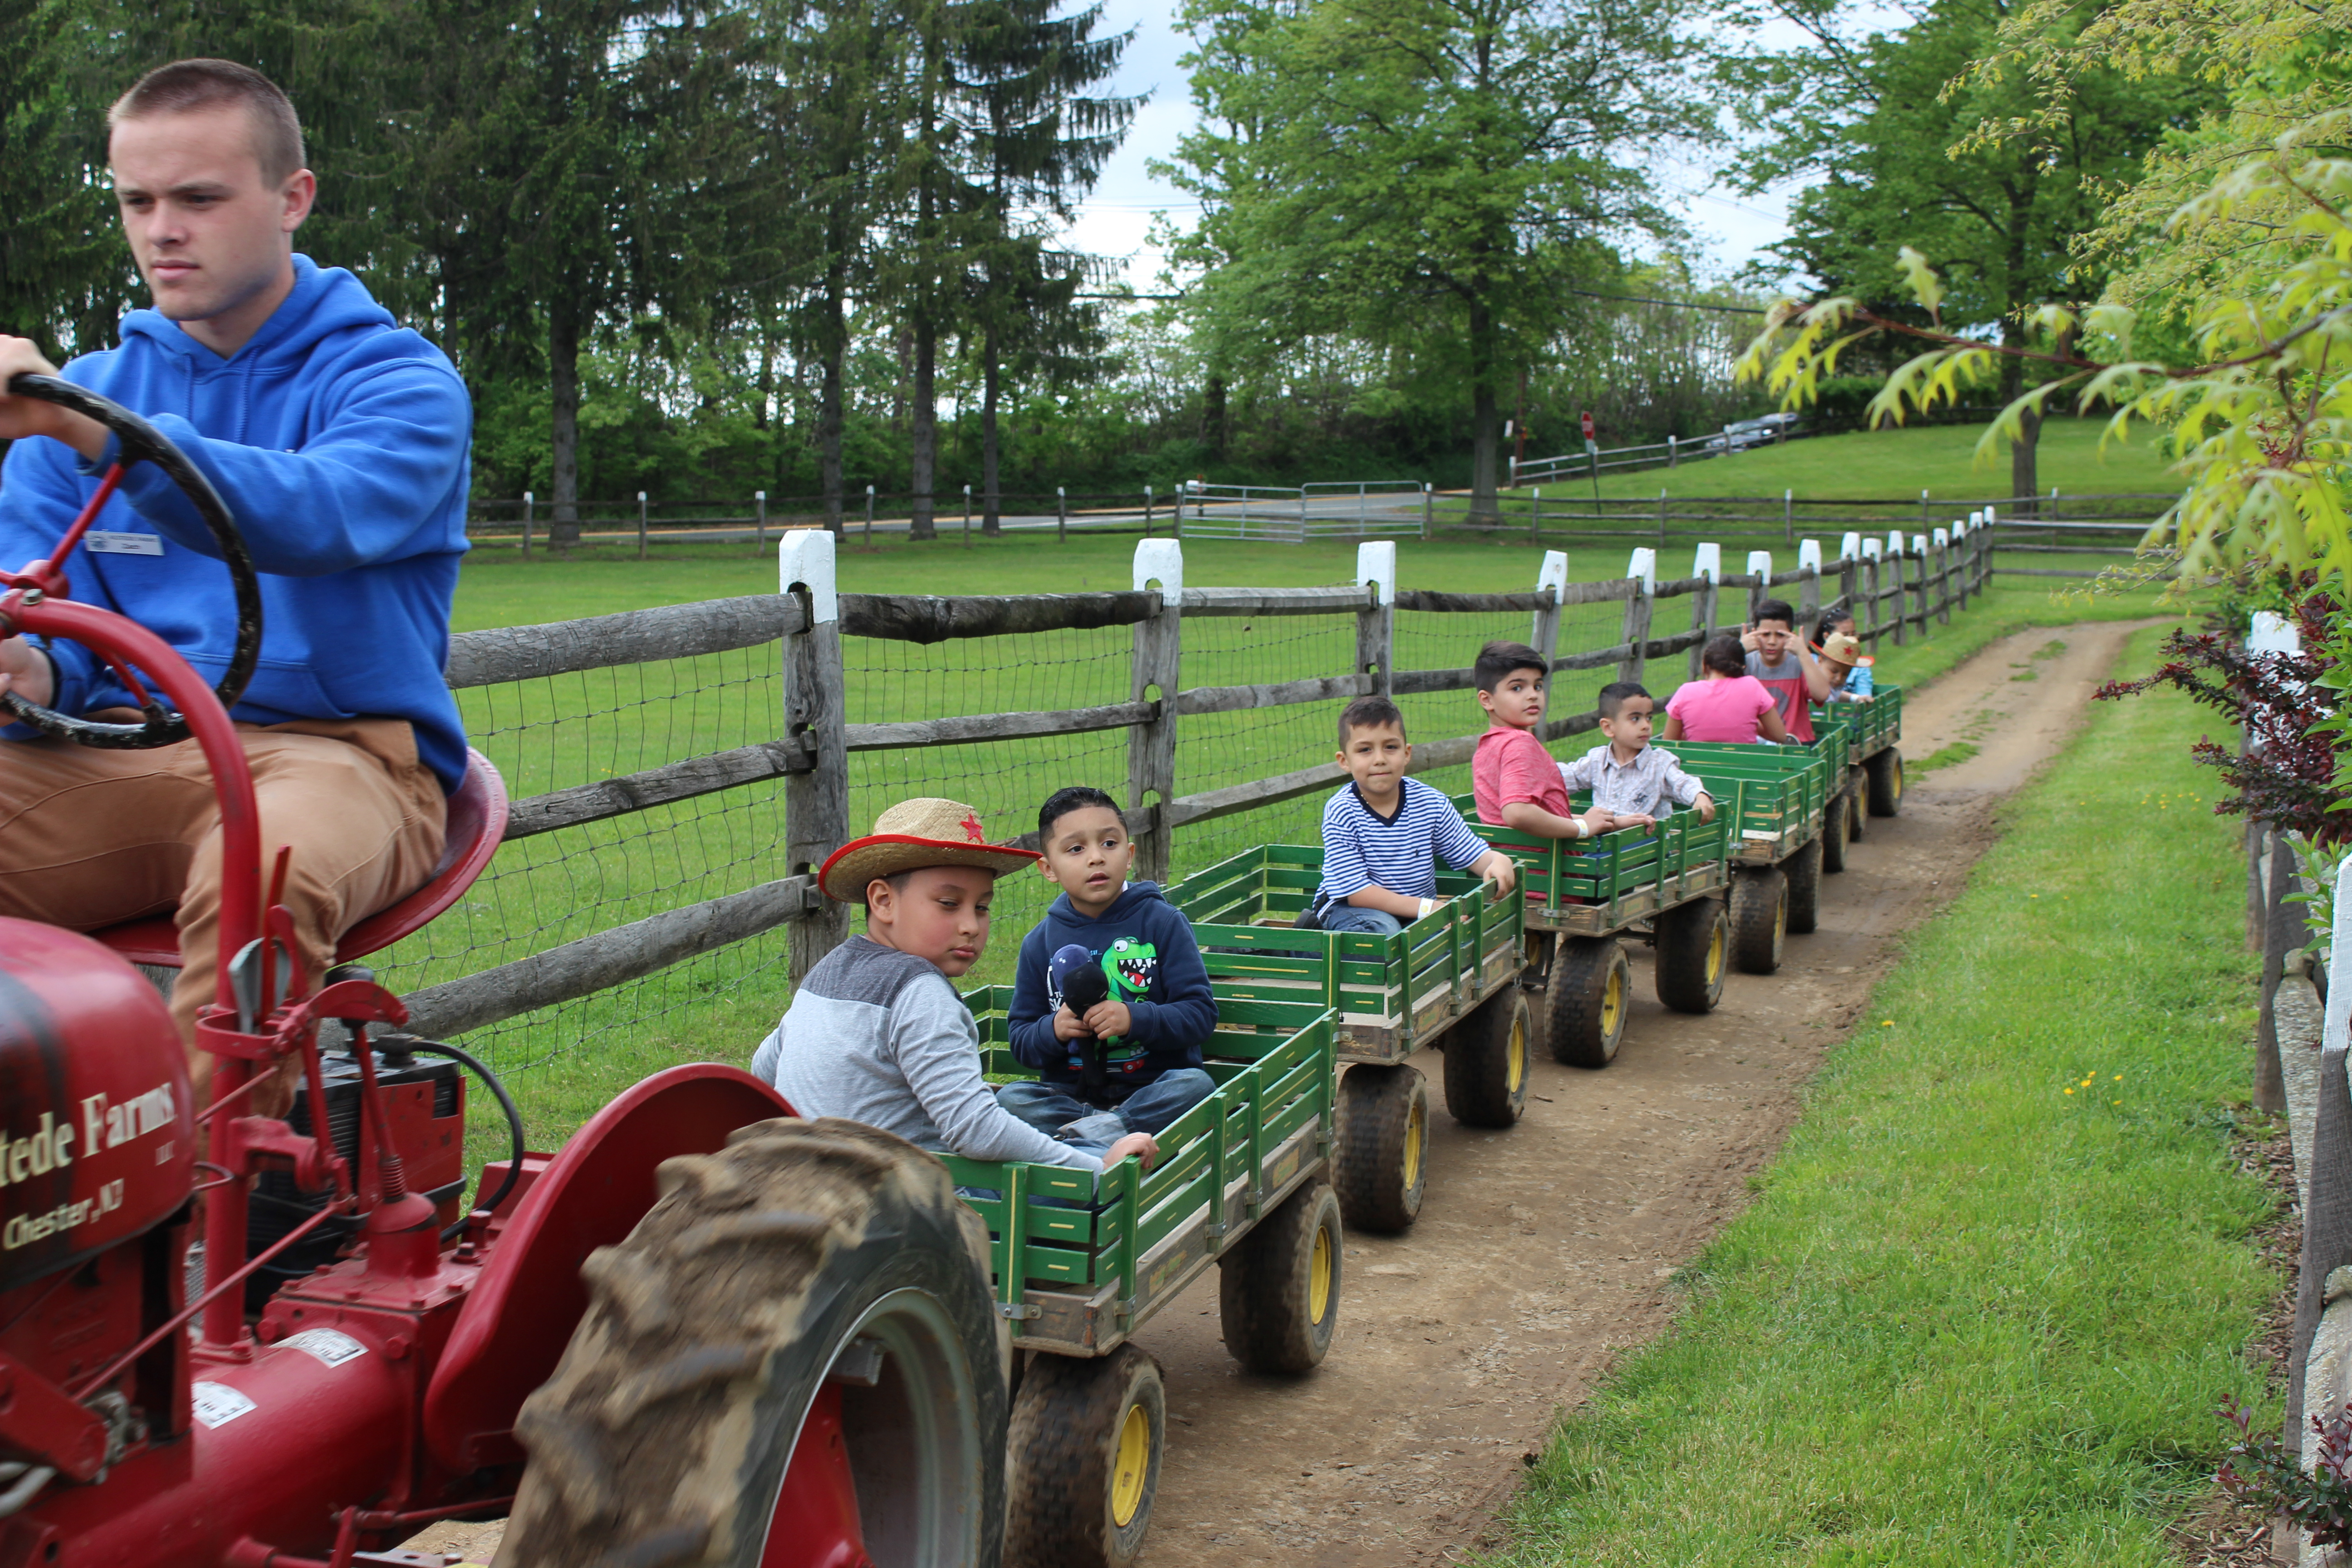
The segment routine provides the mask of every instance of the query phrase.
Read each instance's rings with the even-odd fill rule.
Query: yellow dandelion
[[[2069,1096],[2074,1095],[2076,1091],[2074,1088],[2069,1087],[2064,1089],[2064,1093]]]

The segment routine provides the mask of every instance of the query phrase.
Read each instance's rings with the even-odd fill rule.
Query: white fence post
[[[1156,717],[1129,728],[1129,811],[1150,814],[1141,834],[1140,877],[1163,883],[1168,878],[1172,850],[1172,826],[1168,819],[1167,805],[1175,796],[1178,694],[1181,689],[1182,555],[1178,541],[1146,538],[1139,542],[1133,559],[1133,586],[1139,593],[1158,587],[1160,606],[1153,616],[1135,625],[1130,701],[1156,701]]]
[[[1372,692],[1385,697],[1392,694],[1394,602],[1397,585],[1397,550],[1393,541],[1377,541],[1360,543],[1355,582],[1375,587],[1372,602],[1358,614],[1357,672],[1373,675]]]
[[[786,639],[782,664],[782,716],[786,742],[799,742],[806,766],[788,772],[785,785],[785,876],[811,876],[850,837],[844,671],[840,639],[835,537],[819,528],[786,532],[779,545],[779,592],[802,598],[808,613],[808,629]],[[789,942],[788,979],[795,990],[821,958],[847,935],[847,907],[813,889],[804,916],[796,922]]]
[[[1632,551],[1625,574],[1630,585],[1621,628],[1621,642],[1628,650],[1619,659],[1617,679],[1639,683],[1643,679],[1648,642],[1654,612],[1656,573],[1654,549],[1639,546]]]

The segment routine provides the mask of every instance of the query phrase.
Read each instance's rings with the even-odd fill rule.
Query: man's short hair
[[[1549,661],[1532,647],[1522,643],[1498,640],[1487,643],[1480,651],[1475,664],[1475,685],[1479,691],[1491,694],[1502,681],[1520,669],[1533,669],[1541,677],[1549,676]]]
[[[1713,637],[1703,647],[1701,660],[1703,668],[1731,677],[1742,676],[1747,670],[1747,652],[1739,637],[1727,632]]]
[[[108,110],[109,130],[125,121],[164,114],[195,112],[232,104],[245,106],[253,124],[253,148],[265,183],[276,186],[306,165],[300,124],[289,100],[278,87],[258,72],[235,62],[211,58],[192,58],[173,62],[147,72]]]
[[[1640,682],[1620,681],[1602,686],[1598,695],[1598,713],[1601,718],[1612,720],[1618,717],[1625,701],[1633,698],[1651,699],[1651,695]]]
[[[1352,700],[1343,710],[1339,720],[1338,735],[1339,750],[1346,751],[1354,730],[1395,727],[1402,736],[1406,733],[1404,718],[1397,705],[1388,698],[1378,695],[1369,695]]]
[[[1793,608],[1788,602],[1776,599],[1768,599],[1759,603],[1753,620],[1759,625],[1767,620],[1779,620],[1793,631],[1797,626],[1796,614]]]
[[[1092,786],[1074,785],[1059,789],[1048,797],[1038,812],[1038,826],[1041,843],[1051,836],[1055,826],[1062,817],[1075,811],[1098,807],[1111,809],[1116,815],[1119,810],[1117,801],[1105,791]]]

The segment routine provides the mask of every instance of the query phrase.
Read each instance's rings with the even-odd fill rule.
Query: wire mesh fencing
[[[813,596],[763,595],[457,638],[451,674],[473,743],[499,768],[514,800],[506,840],[487,871],[446,915],[374,961],[392,986],[444,1012],[447,1028],[509,1073],[569,1060],[646,1070],[676,1059],[743,1059],[788,1004],[792,973],[820,955],[840,929],[816,894],[807,870],[899,799],[935,795],[971,804],[997,842],[1034,834],[1045,799],[1066,784],[1094,785],[1135,812],[1129,782],[1152,779],[1173,877],[1265,843],[1318,844],[1323,804],[1341,785],[1337,721],[1349,697],[1391,684],[1429,784],[1453,795],[1467,790],[1472,746],[1487,727],[1471,670],[1488,641],[1535,642],[1558,657],[1548,731],[1572,755],[1633,630],[1642,635],[1650,690],[1662,700],[1678,683],[1710,593],[1700,580],[1568,582],[1565,559],[1549,559],[1542,591],[1475,595],[1354,587],[1188,590],[1180,613],[1150,593],[982,598],[842,595],[838,637],[820,639]],[[1982,586],[1991,535],[1981,529],[1918,554],[1897,613],[1923,627],[1961,585]],[[999,882],[991,949],[972,981],[1009,978],[1021,941],[1059,890],[1039,871]],[[1737,624],[1751,592],[1828,594],[1839,569],[1807,566],[1764,579],[1722,576],[1714,624]],[[817,689],[841,726],[837,743],[795,729],[805,696]],[[1174,753],[1152,762],[1147,737],[1172,721]],[[1139,702],[1138,679],[1176,686]],[[1892,627],[1883,611],[1866,617],[1872,636]]]
[[[507,841],[456,908],[373,961],[396,991],[408,992],[514,962],[560,944],[782,876],[782,783],[776,779]],[[774,737],[778,727],[780,674],[773,644],[495,684],[458,693],[471,744],[494,764],[516,800],[598,783]],[[754,1014],[780,995],[789,936],[781,928],[592,995],[494,1023],[467,1037],[501,1072],[535,1066],[620,1031],[690,1050],[704,1042],[710,1022],[704,1010],[755,998]]]

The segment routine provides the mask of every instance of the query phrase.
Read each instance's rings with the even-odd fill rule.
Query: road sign
[[[1580,424],[1582,436],[1589,443],[1596,437],[1596,425],[1593,416],[1589,410],[1580,415]]]

